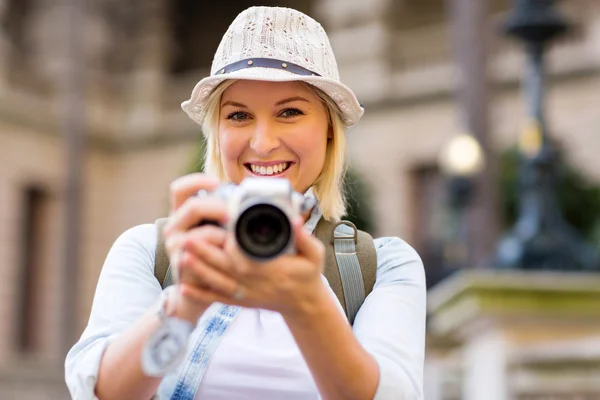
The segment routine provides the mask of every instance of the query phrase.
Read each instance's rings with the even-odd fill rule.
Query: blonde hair
[[[324,167],[312,186],[313,192],[319,203],[319,207],[325,220],[338,221],[346,214],[346,197],[344,191],[344,179],[347,167],[346,156],[346,146],[345,127],[339,107],[326,93],[312,85],[298,80],[305,87],[322,100],[328,113],[330,126],[332,130],[332,138],[328,139]],[[206,140],[204,159],[204,172],[224,182],[227,181],[220,152],[218,132],[220,113],[220,104],[222,96],[226,89],[233,84],[236,80],[226,80],[216,87],[206,101],[201,121],[202,130]]]

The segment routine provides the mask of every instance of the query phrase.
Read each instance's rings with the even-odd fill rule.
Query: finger
[[[199,287],[186,283],[180,283],[180,291],[182,295],[193,301],[205,304],[210,304],[216,302],[229,305],[241,305],[239,300],[237,301],[231,297],[223,295],[208,288],[203,288]]]
[[[223,302],[219,299],[225,296],[221,296],[215,292],[207,288],[201,288],[189,283],[183,282],[179,283],[180,291],[181,295],[186,297],[190,300],[204,304],[210,304],[216,302]]]
[[[213,268],[200,259],[195,256],[188,251],[184,251],[180,260],[180,266],[181,282],[186,282],[198,284],[202,287],[207,287],[223,295],[230,297],[234,295],[239,285],[239,283],[231,277]]]
[[[167,253],[171,257],[182,249],[186,239],[186,235],[185,232],[176,232],[176,233],[165,235],[165,246]]]
[[[191,245],[187,242],[207,242],[215,246],[222,248],[228,233],[222,228],[212,225],[204,225],[199,227],[193,228],[185,232],[181,231],[168,234],[165,238],[165,246],[168,254],[174,254]]]
[[[191,244],[197,242],[206,242],[214,246],[223,247],[227,238],[228,232],[223,228],[219,226],[211,225],[203,225],[198,227],[193,228],[186,232],[185,237],[185,244],[188,245],[188,241]]]
[[[214,221],[221,225],[227,223],[227,208],[225,202],[220,199],[208,197],[199,198],[193,197],[185,201],[181,207],[171,216],[163,229],[163,234],[165,236],[177,231],[187,231],[196,226],[203,221]]]
[[[304,222],[300,219],[296,219],[293,223],[295,246],[298,253],[314,263],[323,263],[325,252],[325,248],[322,242],[309,234],[304,228]]]
[[[184,249],[209,265],[223,272],[230,273],[233,271],[233,263],[232,259],[223,248],[226,236],[226,231],[220,228],[212,226],[201,227],[192,231],[199,231],[196,235],[188,234],[183,246]]]
[[[180,279],[180,272],[179,268],[182,252],[183,251],[179,250],[168,254],[170,255],[169,256],[169,268],[171,271],[171,277],[173,282],[177,283]]]
[[[170,186],[171,200],[171,213],[175,212],[186,200],[200,190],[204,189],[207,190],[213,190],[217,188],[220,182],[216,178],[200,173],[192,173],[179,178],[173,181]]]
[[[229,233],[228,232],[224,248],[225,253],[230,257],[232,265],[232,271],[241,276],[247,276],[255,267],[255,263],[243,254],[235,238],[235,234]]]

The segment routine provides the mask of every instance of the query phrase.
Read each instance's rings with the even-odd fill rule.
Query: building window
[[[173,0],[169,2],[170,8],[170,20],[172,27],[172,40],[176,49],[173,54],[170,67],[171,73],[175,75],[188,73],[200,69],[210,68],[214,53],[217,48],[222,37],[233,20],[239,13],[251,6],[256,6],[256,0],[233,0],[228,2],[226,6],[213,7],[208,14],[205,3],[197,0]],[[294,8],[309,15],[312,7],[313,0],[264,0],[259,3],[265,6],[281,6]]]
[[[16,336],[16,347],[20,353],[36,353],[42,350],[42,331],[40,323],[44,310],[44,291],[43,283],[45,276],[45,265],[46,261],[44,255],[48,253],[45,248],[47,235],[45,235],[49,216],[50,196],[47,190],[38,186],[29,186],[22,191],[21,242],[19,271],[20,271],[18,290]]]
[[[13,48],[22,51],[26,50],[26,23],[31,7],[30,0],[7,0],[2,8],[0,18],[0,23],[4,34],[9,38]]]
[[[27,30],[28,28],[27,23],[31,13],[31,0],[8,0],[0,9],[0,36],[5,36],[6,40],[10,44],[9,54],[4,55],[9,57],[9,62],[16,63],[15,67],[19,68],[20,64],[30,50],[30,44],[28,40]]]

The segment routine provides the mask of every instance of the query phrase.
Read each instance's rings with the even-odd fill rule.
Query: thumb
[[[302,218],[298,218],[293,223],[295,242],[295,246],[298,253],[313,262],[318,264],[322,264],[325,256],[325,248],[322,242],[314,237],[304,229],[304,222]]]

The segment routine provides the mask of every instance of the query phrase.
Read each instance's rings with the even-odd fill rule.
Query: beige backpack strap
[[[316,235],[326,246],[326,257],[324,274],[338,299],[342,305],[351,324],[354,322],[355,316],[367,295],[371,292],[375,282],[377,266],[376,252],[372,237],[368,234],[357,229],[352,223],[345,221],[334,223],[320,219],[316,229]]]
[[[331,288],[336,295],[344,310],[346,309],[340,274],[335,257],[334,247],[332,241],[333,233],[335,226],[334,224],[321,218],[316,227],[315,235],[325,246],[325,256],[324,275],[328,281]]]
[[[157,244],[155,254],[155,259],[154,274],[157,279],[163,288],[164,288],[170,284],[166,279],[168,272],[170,264],[168,254],[166,250],[165,244],[164,240],[162,236],[162,230],[169,218],[160,218],[155,221],[155,223],[157,234]]]
[[[376,281],[377,269],[378,265],[377,260],[377,254],[373,239],[373,238],[369,233],[359,230],[357,232],[357,241],[356,250],[361,268],[364,286],[365,288],[365,297],[370,294]]]

